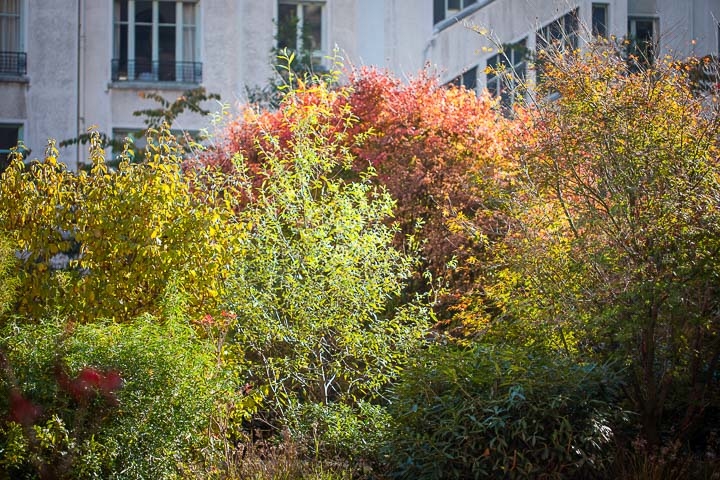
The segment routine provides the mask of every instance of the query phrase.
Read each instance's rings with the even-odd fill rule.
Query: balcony
[[[137,60],[129,61],[125,59],[112,59],[112,82],[166,82],[199,84],[202,80],[202,62],[194,62],[156,61]]]
[[[21,77],[27,74],[27,54],[23,52],[16,52],[0,51],[0,75]]]

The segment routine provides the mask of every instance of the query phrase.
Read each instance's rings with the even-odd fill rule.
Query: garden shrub
[[[107,167],[99,136],[95,135],[90,152],[94,164],[90,171],[72,172],[59,162],[54,144],[50,144],[44,160],[27,166],[17,157],[3,174],[0,186],[0,225],[15,251],[21,252],[17,312],[36,318],[58,314],[79,321],[91,321],[100,318],[129,321],[144,313],[157,314],[165,287],[172,277],[187,291],[189,315],[196,316],[215,311],[234,257],[231,246],[235,237],[242,234],[240,226],[232,221],[235,196],[230,185],[218,185],[219,179],[209,176],[201,178],[193,171],[184,171],[181,165],[184,152],[166,127],[149,135],[144,163],[130,163],[127,151],[116,170]]]
[[[493,240],[505,231],[494,207],[503,195],[501,187],[507,183],[503,170],[508,136],[514,136],[511,123],[493,108],[493,101],[486,95],[479,96],[466,89],[442,87],[432,75],[422,74],[406,82],[385,71],[363,69],[349,73],[348,85],[333,88],[334,93],[328,106],[322,82],[301,83],[281,102],[277,110],[259,110],[254,106],[246,108],[240,116],[230,121],[217,139],[217,147],[204,153],[201,160],[204,164],[218,166],[225,171],[234,171],[233,155],[239,153],[246,159],[244,165],[260,183],[264,178],[261,172],[266,165],[265,151],[271,148],[276,156],[293,155],[293,132],[310,108],[324,107],[323,114],[315,117],[322,130],[317,132],[326,146],[332,144],[336,151],[350,150],[355,173],[372,170],[371,182],[385,187],[395,201],[393,220],[399,228],[394,245],[402,249],[406,243],[406,235],[416,235],[420,245],[421,270],[427,269],[433,275],[413,277],[413,289],[424,292],[430,287],[426,278],[431,278],[456,293],[472,289],[478,272],[475,266],[485,251],[485,244],[473,240]],[[442,296],[446,302],[452,302],[451,296]],[[346,171],[346,178],[358,176]],[[447,268],[454,257],[454,269]]]
[[[720,409],[720,329],[718,275],[720,268],[720,136],[720,97],[711,93],[698,95],[690,67],[698,61],[684,65],[667,57],[639,69],[625,58],[614,44],[602,41],[572,55],[547,55],[539,95],[547,97],[524,111],[523,134],[511,145],[517,172],[506,237],[496,244],[495,258],[480,302],[497,313],[486,329],[491,337],[507,342],[541,345],[559,352],[627,365],[625,392],[637,415],[641,434],[650,451],[677,442],[692,449],[701,448],[714,412]]]
[[[381,452],[390,432],[392,421],[386,407],[361,401],[356,405],[352,406],[340,403],[322,404],[318,403],[301,405],[289,412],[288,419],[289,430],[295,441],[308,450],[308,456],[317,460],[331,460],[348,462],[351,466],[360,470],[358,473],[368,473],[374,469],[379,468],[382,461]]]
[[[58,320],[43,320],[36,324],[9,322],[1,331],[0,348],[4,355],[0,409],[3,420],[0,424],[0,465],[13,478],[178,478],[204,462],[203,449],[208,445],[210,421],[219,400],[228,401],[232,398],[227,376],[217,367],[214,346],[199,339],[186,318],[156,318],[145,316],[123,325],[107,321],[84,324],[73,324]]]
[[[12,304],[15,298],[18,279],[16,274],[17,260],[11,243],[4,236],[0,235],[0,314],[4,313]]]
[[[294,122],[286,138],[281,139],[268,134],[262,151],[263,165],[250,168],[242,157],[236,157],[236,174],[246,186],[244,207],[237,212],[237,222],[251,226],[247,235],[237,240],[235,268],[227,284],[226,309],[237,313],[237,326],[231,338],[248,368],[248,378],[258,387],[269,387],[269,405],[279,417],[297,402],[310,404],[340,402],[351,405],[361,399],[371,400],[377,396],[396,375],[418,345],[428,318],[427,308],[420,302],[400,307],[396,304],[415,259],[391,245],[396,230],[385,222],[391,217],[394,203],[386,191],[371,184],[368,175],[354,182],[344,180],[342,173],[348,170],[352,160],[347,150],[338,143],[343,131],[323,120],[336,113],[349,128],[354,119],[348,109],[335,113],[335,99],[344,93],[331,91],[322,84],[312,90],[316,100],[310,105],[290,92],[286,100],[286,122]]]
[[[388,446],[389,460],[399,478],[439,479],[496,478],[591,478],[612,460],[614,431],[625,415],[614,403],[619,387],[618,376],[609,367],[590,364],[577,364],[568,358],[557,356],[552,357],[526,350],[478,345],[465,349],[451,345],[437,346],[433,345],[405,372],[395,389],[390,411],[396,423],[396,434]]]

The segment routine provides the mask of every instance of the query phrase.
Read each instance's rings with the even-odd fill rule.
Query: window
[[[475,67],[469,69],[460,75],[451,80],[447,85],[454,85],[458,87],[464,87],[469,90],[475,91],[477,86],[477,71],[478,69],[476,65]]]
[[[434,25],[445,19],[453,17],[461,11],[471,5],[477,3],[477,0],[434,0]]]
[[[629,53],[637,58],[637,62],[642,65],[649,65],[653,63],[656,47],[657,40],[656,35],[657,30],[656,25],[657,19],[649,17],[628,17],[628,31],[630,42]]]
[[[562,17],[543,27],[536,33],[536,43],[538,50],[549,48],[553,48],[562,51],[569,49],[576,49],[578,46],[578,9],[566,14]]]
[[[132,81],[200,83],[202,79],[202,65],[198,60],[197,3],[193,1],[167,0],[114,0],[114,57],[112,61],[112,81]]]
[[[319,66],[322,62],[324,45],[323,18],[324,2],[279,0],[278,9],[278,24],[277,43],[278,49],[287,49],[296,52],[303,64],[307,66]]]
[[[9,164],[9,156],[11,148],[17,147],[18,141],[22,139],[22,126],[15,124],[0,124],[0,172],[4,171]]]
[[[542,81],[544,56],[553,51],[563,52],[576,50],[579,44],[578,37],[579,28],[578,9],[575,9],[549,24],[543,27],[536,32],[536,60],[535,64],[536,72],[536,80],[539,84]]]
[[[505,46],[503,51],[487,59],[486,66],[486,86],[491,95],[499,99],[502,107],[509,109],[516,100],[520,98],[522,85],[525,79],[527,65],[526,60],[527,56],[526,39],[512,45]]]
[[[0,0],[0,75],[6,75],[21,76],[27,74],[26,67],[27,63],[26,56],[22,43],[22,27],[21,12],[22,4],[21,0]]]
[[[595,37],[599,37],[608,38],[608,8],[609,8],[608,4],[596,3],[592,3],[592,35]]]

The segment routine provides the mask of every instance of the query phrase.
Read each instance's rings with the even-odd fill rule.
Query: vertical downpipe
[[[82,118],[81,113],[81,99],[83,83],[82,72],[83,72],[82,67],[83,45],[84,41],[83,29],[82,12],[83,0],[77,0],[77,70],[76,75],[77,79],[76,84],[76,138],[82,134],[81,127]],[[80,165],[80,145],[79,143],[75,145],[76,151],[76,160],[75,169],[78,169]]]

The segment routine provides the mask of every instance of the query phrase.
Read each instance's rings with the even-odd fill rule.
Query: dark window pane
[[[462,84],[469,90],[475,90],[477,83],[477,66],[465,72],[462,76]]]
[[[278,14],[278,48],[287,48],[293,50],[297,49],[297,30],[298,22],[296,5],[280,4]]]
[[[434,24],[438,23],[443,20],[444,20],[445,16],[445,0],[434,0]]]
[[[159,28],[159,46],[158,50],[159,58],[159,76],[161,81],[175,81],[175,65],[176,55],[175,44],[176,26],[164,26]]]
[[[116,25],[115,32],[115,58],[120,59],[127,59],[128,57],[127,47],[128,43],[128,25]]]
[[[637,20],[636,23],[636,32],[635,37],[637,41],[644,42],[653,42],[653,20]]]
[[[592,7],[592,34],[595,36],[607,37],[607,5],[600,5],[594,4]]]
[[[135,6],[135,21],[143,23],[152,23],[152,1],[136,1]]]
[[[135,70],[136,76],[139,74],[152,72],[152,28],[149,26],[136,26],[135,31]]]
[[[115,3],[116,21],[124,22],[128,22],[128,0],[116,0]]]
[[[15,126],[2,126],[0,129],[0,150],[8,150],[11,148],[16,146],[18,139],[19,131],[19,127]]]
[[[319,5],[305,5],[303,13],[304,18],[303,33],[302,37],[305,49],[311,51],[320,50],[322,47],[321,43],[322,23],[322,7]]]
[[[459,11],[461,8],[461,1],[459,0],[447,0],[447,8],[448,12]]]
[[[175,2],[159,2],[159,23],[168,23],[172,24],[176,23],[176,7]]]

